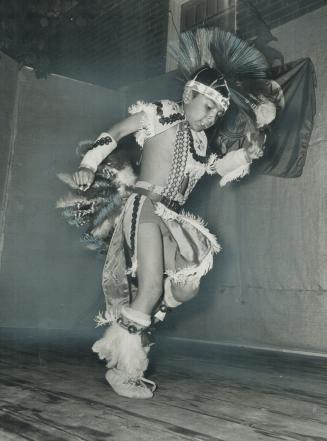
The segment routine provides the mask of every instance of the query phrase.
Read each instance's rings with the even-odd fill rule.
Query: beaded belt
[[[181,208],[181,204],[180,203],[169,198],[165,196],[146,189],[145,189],[141,187],[134,187],[133,192],[139,194],[143,195],[147,197],[151,200],[155,202],[159,202],[166,206],[168,208],[178,213],[179,212]]]

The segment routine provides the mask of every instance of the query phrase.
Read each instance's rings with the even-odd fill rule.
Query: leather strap
[[[165,196],[143,188],[141,187],[134,187],[133,192],[139,194],[143,195],[155,202],[159,202],[166,206],[168,208],[176,212],[179,212],[181,208],[181,205],[176,201],[170,199]]]

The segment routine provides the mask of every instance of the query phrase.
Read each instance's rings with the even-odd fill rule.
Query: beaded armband
[[[97,168],[102,161],[117,147],[117,143],[109,133],[104,132],[100,136],[94,143],[89,151],[84,156],[80,165],[80,168],[87,168],[96,173]]]
[[[106,144],[108,145],[113,142],[113,141],[112,137],[108,135],[109,136],[99,138],[92,146],[92,148],[94,148],[100,145],[104,145]]]

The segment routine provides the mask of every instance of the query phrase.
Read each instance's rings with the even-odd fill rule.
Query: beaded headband
[[[206,96],[222,107],[225,112],[229,106],[230,102],[230,98],[229,97],[225,97],[219,92],[215,89],[195,80],[191,80],[186,83],[185,87],[188,87],[193,90]]]

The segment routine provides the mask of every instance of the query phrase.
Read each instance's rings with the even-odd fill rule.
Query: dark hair
[[[207,66],[202,67],[194,74],[193,79],[207,86],[211,87],[221,93],[224,97],[228,98],[230,94],[223,75],[221,72],[214,68]]]

